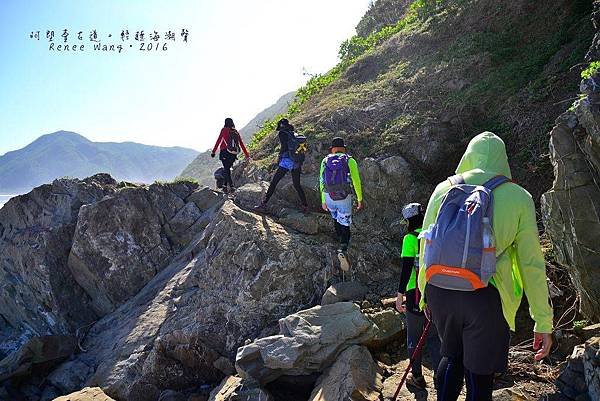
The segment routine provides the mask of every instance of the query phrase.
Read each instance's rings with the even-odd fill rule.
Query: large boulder
[[[377,328],[375,336],[364,344],[370,348],[379,348],[384,347],[405,336],[406,330],[405,315],[401,314],[394,309],[386,309],[373,313],[367,314],[367,316],[374,324]]]
[[[597,184],[600,174],[600,111],[584,99],[577,102],[574,112],[567,112],[560,117],[551,133],[551,159],[554,166],[555,178],[553,188],[542,197],[542,208],[544,223],[552,241],[557,261],[568,268],[572,281],[580,295],[582,313],[592,321],[600,321],[600,276],[598,268],[600,261],[600,190]]]
[[[310,397],[310,401],[376,401],[380,400],[381,392],[383,387],[381,374],[377,370],[377,366],[368,350],[363,346],[354,345],[348,348],[340,354],[334,364],[323,373]]]
[[[104,173],[81,180],[75,179],[61,179],[34,189],[30,193],[13,198],[0,209],[0,328],[0,357],[13,352],[29,338],[38,335],[74,333],[77,329],[94,321],[97,317],[91,306],[91,300],[76,281],[67,266],[67,259],[70,251],[79,209],[84,205],[97,202],[117,191],[117,182]]]
[[[255,380],[261,384],[266,384],[283,375],[306,375],[316,372],[321,372],[332,364],[343,350],[352,345],[361,344],[373,338],[376,332],[374,325],[361,312],[359,307],[352,303],[346,302],[315,307],[292,314],[280,320],[280,334],[259,339],[248,345],[241,347],[238,351],[236,359],[236,369],[242,378]]]
[[[212,209],[211,223],[188,244],[168,265],[159,272],[134,296],[93,325],[82,345],[86,351],[58,368],[52,375],[57,378],[78,377],[74,370],[83,371],[82,364],[92,373],[79,382],[79,388],[86,386],[100,386],[111,397],[131,401],[155,401],[165,389],[182,390],[198,384],[219,382],[224,376],[223,370],[228,370],[226,359],[232,359],[237,349],[248,339],[273,334],[276,330],[278,319],[296,311],[318,303],[326,287],[327,259],[322,249],[321,240],[300,234],[290,235],[288,229],[270,218],[244,211],[228,200],[220,209]],[[70,387],[76,383],[64,383]],[[56,384],[63,386],[59,379]]]
[[[590,320],[594,322],[600,321],[600,185],[600,101],[600,71],[596,71],[592,76],[582,80],[580,84],[581,95],[568,111],[559,117],[550,134],[550,156],[554,171],[554,180],[552,189],[543,195],[541,200],[543,220],[547,231],[553,243],[556,260],[567,268],[579,296],[581,312]],[[585,59],[589,64],[597,59],[600,37],[600,3],[595,2],[592,18],[596,33]]]
[[[192,201],[187,201],[197,187],[188,183],[154,184],[148,187],[134,187],[121,189],[116,195],[81,208],[68,261],[70,270],[77,281],[90,297],[95,311],[100,317],[110,312],[133,296],[159,272],[168,265],[172,258],[190,241],[192,236],[202,231],[206,223],[202,226],[203,211]],[[216,198],[214,205],[219,204]]]

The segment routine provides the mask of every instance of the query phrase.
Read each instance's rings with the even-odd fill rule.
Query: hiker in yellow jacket
[[[438,400],[451,401],[456,400],[463,386],[463,378],[467,383],[467,400],[492,400],[493,373],[505,371],[507,365],[509,342],[509,328],[514,331],[516,314],[524,292],[529,302],[531,318],[535,321],[533,347],[537,352],[534,359],[540,360],[549,354],[552,342],[553,314],[549,304],[545,265],[539,240],[534,203],[530,194],[517,184],[509,182],[497,187],[493,192],[493,212],[492,225],[495,238],[496,258],[496,270],[487,287],[472,291],[459,291],[446,289],[427,284],[427,270],[422,251],[418,283],[420,291],[426,296],[421,299],[421,307],[428,305],[442,342],[441,349],[442,360],[438,368]],[[485,132],[472,139],[456,170],[467,184],[481,185],[495,176],[502,175],[511,178],[504,141],[491,132]],[[435,223],[443,200],[452,185],[448,180],[438,185],[430,199],[425,215],[423,227],[426,228]],[[425,240],[421,239],[421,249],[425,249]]]

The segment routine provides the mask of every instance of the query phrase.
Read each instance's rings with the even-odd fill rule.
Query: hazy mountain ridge
[[[22,149],[9,152],[0,157],[0,193],[17,193],[27,191],[34,187],[64,176],[83,178],[99,172],[106,172],[122,180],[138,182],[151,182],[155,180],[171,180],[199,153],[194,150],[181,147],[161,147],[128,142],[119,143],[111,142],[93,142],[75,132],[60,131],[40,137]]]

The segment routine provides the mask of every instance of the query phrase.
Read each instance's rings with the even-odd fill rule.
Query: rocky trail
[[[378,0],[360,23],[362,35],[384,35],[386,25],[412,12],[410,21],[399,20],[400,29],[372,47],[364,36],[351,42],[370,46],[341,67],[337,78],[300,106],[293,122],[304,129],[312,144],[302,179],[311,212],[302,214],[290,179],[285,177],[264,213],[254,212],[268,185],[274,163],[276,136],[271,132],[256,140],[254,162],[237,165],[233,177],[239,189],[231,197],[186,180],[148,185],[118,182],[105,173],[82,179],[59,179],[10,200],[0,209],[0,401],[389,401],[407,364],[404,316],[394,310],[400,262],[400,245],[405,229],[401,215],[402,205],[414,201],[426,203],[435,183],[450,175],[469,137],[483,129],[503,129],[516,179],[532,192],[540,207],[538,217],[554,309],[555,345],[546,361],[535,364],[531,347],[532,323],[523,301],[513,337],[508,371],[497,377],[494,400],[600,400],[600,135],[600,68],[588,73],[576,91],[579,73],[571,69],[585,55],[585,66],[600,58],[600,2],[593,13],[588,3],[554,0],[543,4],[529,1],[453,0],[425,14],[422,1]],[[317,181],[318,163],[333,135],[344,135],[360,165],[366,208],[355,216],[349,253],[354,265],[350,276],[341,278],[335,257],[336,242],[331,217],[321,212]],[[433,400],[432,372],[426,362],[427,391],[403,387],[399,400]],[[550,23],[565,26],[563,30],[547,29]],[[563,100],[576,99],[569,108]]]
[[[47,226],[60,223],[43,218],[57,215],[56,207],[74,206],[93,189],[96,201],[83,207],[69,231],[74,245],[65,257],[68,268],[61,282],[75,269],[89,272],[72,277],[74,288],[82,291],[81,302],[64,304],[62,309],[49,310],[47,320],[24,320],[45,305],[42,295],[53,301],[66,291],[46,286],[26,303],[16,303],[28,312],[12,317],[43,336],[30,336],[17,351],[0,362],[1,397],[8,400],[47,400],[88,387],[97,387],[115,400],[377,400],[389,400],[406,366],[404,318],[393,309],[393,269],[382,279],[381,261],[389,254],[373,259],[373,249],[387,249],[383,240],[355,241],[351,253],[358,256],[353,281],[342,282],[333,258],[334,240],[328,217],[320,213],[301,214],[294,209],[292,183],[283,185],[267,214],[252,213],[250,208],[259,199],[265,183],[245,184],[232,199],[208,189],[186,184],[157,184],[147,187],[123,185],[103,175],[80,181],[59,181],[13,200],[0,213],[12,216],[12,226],[4,235],[13,239],[3,245],[13,253],[25,234],[28,241],[52,241],[65,230]],[[554,384],[562,365],[557,360],[550,365],[535,365],[529,345],[512,348],[511,369],[499,382],[496,398],[509,400],[563,399]],[[134,290],[147,266],[140,262],[161,248],[172,253],[139,290]],[[413,400],[435,399],[431,371],[426,368],[428,392],[404,387],[398,399]],[[160,210],[158,222],[148,232],[148,225],[138,226],[134,209],[155,213]],[[34,202],[42,207],[38,216],[30,216],[37,224],[19,228],[16,224],[25,220],[23,204]],[[82,307],[90,317],[87,323],[68,320]],[[27,280],[33,284],[37,278],[15,268],[22,279],[12,281],[13,287]],[[87,390],[75,400],[101,399],[97,390]],[[164,197],[182,200],[177,208],[164,209]],[[584,369],[567,369],[567,373],[584,381]],[[48,321],[71,323],[73,329],[66,331]],[[44,260],[48,255],[43,252],[27,256]],[[583,355],[569,365],[584,364]],[[20,339],[12,337],[3,344],[15,344]],[[71,265],[73,251],[81,256]],[[45,232],[46,237],[32,236],[32,232]],[[116,267],[130,266],[126,273]],[[118,281],[120,288],[106,285]],[[583,342],[570,336],[570,343]],[[572,386],[573,380],[565,379],[566,386]]]

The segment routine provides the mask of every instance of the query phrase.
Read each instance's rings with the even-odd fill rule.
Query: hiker
[[[278,167],[271,181],[265,196],[261,204],[256,207],[256,209],[263,209],[267,204],[274,193],[280,180],[290,171],[292,177],[293,185],[300,199],[302,206],[302,211],[306,213],[308,210],[308,206],[305,194],[300,182],[301,170],[307,149],[306,146],[306,139],[304,136],[295,134],[293,125],[291,125],[287,119],[283,118],[278,121],[277,126],[278,136],[280,143],[280,148],[278,162]]]
[[[472,139],[456,170],[456,175],[439,184],[431,197],[425,214],[421,244],[422,254],[418,280],[419,290],[426,295],[420,304],[429,308],[441,339],[441,359],[437,376],[438,400],[456,401],[466,379],[467,400],[491,401],[494,372],[503,372],[507,369],[510,331],[515,329],[515,316],[524,292],[528,299],[530,314],[535,323],[533,349],[537,351],[535,358],[538,362],[549,354],[552,342],[553,316],[549,303],[544,259],[539,240],[534,203],[530,194],[516,183],[510,182],[511,175],[504,142],[493,133],[483,132]]]
[[[218,147],[220,151],[219,158],[223,165],[223,173],[224,179],[223,192],[226,193],[235,191],[231,175],[231,169],[237,158],[238,153],[242,150],[246,158],[249,160],[250,156],[245,146],[239,133],[236,129],[233,120],[230,118],[226,118],[225,121],[224,126],[221,130],[220,134],[211,153],[211,157],[215,158],[215,153]]]
[[[353,195],[353,189],[356,194],[357,204],[357,210],[361,210],[363,206],[362,186],[357,161],[346,153],[346,147],[342,138],[337,137],[332,140],[329,155],[322,160],[320,170],[320,187],[322,207],[323,211],[329,211],[333,219],[335,230],[339,240],[339,248],[336,253],[340,263],[340,268],[344,271],[348,271],[352,267],[347,253],[351,236],[350,226],[352,221]]]
[[[216,185],[217,189],[222,189],[224,186],[225,179],[224,174],[224,169],[223,167],[219,167],[214,173],[214,177],[216,181]]]
[[[401,255],[402,263],[402,268],[396,303],[396,309],[406,315],[407,342],[408,355],[412,358],[418,343],[423,333],[426,322],[425,315],[419,308],[420,292],[415,284],[419,265],[419,245],[418,236],[421,231],[424,217],[422,204],[416,203],[411,203],[403,207],[402,212],[403,217],[408,223],[408,232],[403,238]],[[430,355],[432,369],[434,373],[434,384],[437,378],[436,371],[440,361],[440,341],[436,329],[432,325],[427,336],[427,345]],[[425,389],[427,385],[422,373],[422,352],[418,352],[414,357],[411,372],[407,379],[407,383],[419,389]]]

